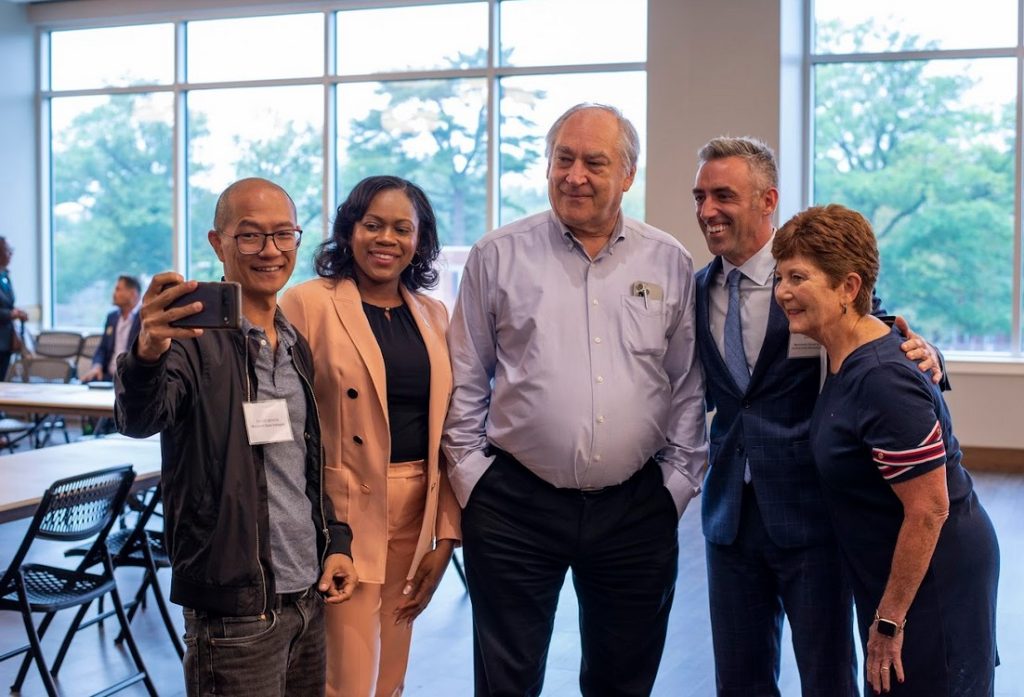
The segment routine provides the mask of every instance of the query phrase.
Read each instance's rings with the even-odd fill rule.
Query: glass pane
[[[52,99],[51,119],[53,192],[52,197],[54,306],[54,324],[100,328],[109,309],[111,293],[119,274],[139,275],[145,284],[154,273],[172,268],[172,95],[166,94],[62,98]]]
[[[189,82],[206,82],[271,79],[322,75],[324,68],[324,15],[317,13],[189,22],[187,26],[187,72]]]
[[[521,66],[581,64],[645,61],[647,57],[647,0],[563,0],[559,2],[548,0],[504,0],[500,5],[501,58],[504,65]]]
[[[375,174],[392,174],[411,180],[423,188],[429,197],[438,219],[438,231],[443,245],[470,245],[487,231],[486,214],[486,85],[483,79],[462,79],[364,83],[338,86],[338,201],[342,201],[353,186],[364,177]]]
[[[56,90],[86,89],[112,86],[119,87],[146,84],[171,84],[174,78],[174,24],[154,24],[147,25],[51,32],[51,89]]]
[[[1010,348],[1014,238],[1015,64],[1014,59],[981,59],[973,60],[822,65],[815,69],[814,162],[814,202],[837,202],[856,209],[872,220],[883,259],[878,292],[888,312],[905,315],[913,328],[945,349],[1004,351]]]
[[[641,152],[637,175],[631,188],[623,198],[623,209],[631,218],[644,219],[644,209],[646,130],[646,74],[642,72],[607,73],[510,77],[500,80],[500,208],[499,212],[500,224],[506,224],[523,216],[549,208],[546,177],[547,161],[544,155],[545,137],[551,125],[566,109],[580,102],[589,101],[609,104],[619,108],[638,130],[641,143]]]
[[[337,64],[339,74],[348,75],[409,70],[425,70],[484,67],[487,57],[488,8],[486,2],[459,4],[346,11],[337,13]]]
[[[266,178],[280,185],[292,196],[297,208],[298,222],[304,233],[290,285],[313,276],[312,255],[323,236],[322,219],[322,186],[323,160],[322,137],[323,91],[319,86],[283,87],[192,91],[188,97],[188,134],[189,278],[218,281],[223,270],[207,239],[207,233],[212,226],[215,203],[221,191],[237,179],[255,176]]]
[[[815,53],[845,53],[1004,47],[1015,46],[1017,41],[1017,0],[976,0],[968,4],[958,0],[861,0],[855,3],[848,0],[814,0]]]
[[[338,86],[338,202],[343,201],[352,187],[364,177],[376,174],[392,174],[408,179],[424,189],[435,211],[443,256],[439,264],[440,282],[433,295],[452,306],[467,248],[489,229],[486,217],[487,146],[486,82],[481,79],[460,79],[367,83]]]

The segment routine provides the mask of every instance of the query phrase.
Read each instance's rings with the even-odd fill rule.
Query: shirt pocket
[[[623,336],[627,347],[634,354],[660,356],[667,351],[667,333],[665,309],[663,300],[653,300],[635,296],[622,296],[622,307]]]

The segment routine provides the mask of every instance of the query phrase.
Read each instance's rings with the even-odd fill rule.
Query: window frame
[[[485,222],[489,231],[497,227],[500,203],[499,124],[500,79],[507,77],[623,72],[647,72],[648,60],[610,63],[560,64],[522,67],[500,64],[500,0],[372,0],[355,3],[337,0],[325,4],[288,6],[255,4],[242,11],[229,7],[178,12],[171,16],[99,19],[86,22],[52,22],[38,27],[38,78],[40,181],[41,262],[41,286],[42,326],[54,327],[55,302],[53,193],[52,188],[53,155],[50,103],[56,97],[125,95],[166,92],[173,94],[174,118],[172,152],[172,269],[186,275],[190,266],[188,243],[188,164],[187,101],[190,92],[236,88],[317,85],[324,91],[322,146],[323,155],[321,225],[324,239],[330,234],[330,222],[339,202],[335,193],[337,165],[336,112],[336,87],[349,83],[355,83],[464,78],[483,78],[486,85],[487,131]],[[336,67],[337,12],[347,10],[424,5],[457,4],[472,1],[487,2],[487,66],[462,69],[400,71],[339,75]],[[186,80],[187,28],[189,22],[217,19],[237,19],[296,14],[323,14],[324,24],[324,58],[322,75],[309,77],[241,80],[195,83]],[[53,91],[50,86],[50,33],[65,30],[130,26],[158,23],[174,23],[174,78],[172,83]],[[315,244],[320,240],[309,239],[305,244]]]
[[[865,63],[892,63],[912,61],[930,61],[1011,58],[1016,61],[1015,145],[1014,149],[1013,262],[1014,277],[1012,281],[1010,347],[1008,351],[979,351],[949,350],[946,355],[958,368],[978,374],[1007,374],[1006,370],[998,366],[1014,365],[1021,367],[1020,374],[1024,374],[1024,339],[1022,335],[1024,307],[1024,224],[1022,220],[1022,196],[1024,192],[1024,0],[1017,0],[1017,37],[1015,45],[995,48],[926,49],[909,51],[891,51],[848,53],[815,53],[815,25],[814,0],[803,0],[803,17],[801,89],[803,95],[801,172],[803,183],[802,207],[806,208],[813,201],[814,177],[815,69],[822,65]]]

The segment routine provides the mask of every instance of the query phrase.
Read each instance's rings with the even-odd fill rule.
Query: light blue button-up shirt
[[[621,216],[609,243],[593,260],[551,210],[495,230],[476,243],[468,256],[449,333],[454,386],[443,442],[453,488],[462,506],[493,459],[483,452],[489,442],[508,452],[543,480],[559,488],[598,489],[625,481],[656,455],[680,515],[697,492],[706,459],[705,415],[702,374],[696,352],[692,257],[675,238],[644,223]],[[653,289],[646,298],[633,292],[637,282]]]

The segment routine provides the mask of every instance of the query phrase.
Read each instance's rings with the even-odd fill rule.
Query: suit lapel
[[[716,371],[727,377],[728,383],[734,392],[742,396],[743,392],[739,388],[732,376],[719,349],[711,330],[710,323],[710,290],[715,278],[722,272],[722,258],[716,256],[709,266],[699,289],[699,294],[702,299],[698,311],[699,315],[698,320],[700,324],[699,333],[708,338],[701,350],[709,356],[709,360],[714,362]]]
[[[773,363],[779,351],[788,346],[790,334],[788,322],[783,311],[773,297],[770,302],[768,319],[765,336],[760,352],[751,377],[751,387],[755,384]]]
[[[343,280],[337,284],[334,297],[335,308],[342,325],[351,338],[370,375],[383,412],[387,415],[386,378],[386,371],[381,351],[361,305],[361,300],[355,283],[350,280]]]
[[[4,279],[7,282],[0,282],[0,294],[12,308],[13,308],[15,299],[14,296],[13,285],[10,283],[9,276],[5,276]]]

